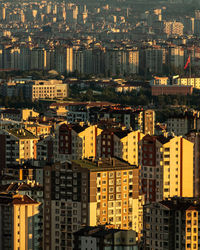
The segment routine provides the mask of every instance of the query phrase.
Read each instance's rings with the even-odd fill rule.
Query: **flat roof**
[[[32,133],[25,129],[16,128],[13,128],[6,130],[7,132],[20,139],[38,139],[37,137],[32,134]]]
[[[92,172],[104,171],[125,170],[137,169],[139,167],[135,165],[130,165],[130,164],[122,160],[120,160],[116,158],[104,158],[98,161],[85,159],[83,160],[72,160],[72,163],[74,163],[82,167],[82,168],[86,168]]]

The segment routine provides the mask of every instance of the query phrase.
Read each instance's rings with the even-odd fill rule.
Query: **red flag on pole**
[[[184,67],[184,70],[186,70],[189,64],[190,62],[191,64],[191,60],[190,56],[189,56],[187,61]]]

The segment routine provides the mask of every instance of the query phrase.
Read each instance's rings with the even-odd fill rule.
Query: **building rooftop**
[[[106,236],[104,235],[114,234],[118,232],[124,231],[122,232],[126,232],[129,230],[116,229],[111,225],[101,225],[99,226],[86,226],[75,233],[75,235],[80,236],[84,236],[95,237],[100,238]]]
[[[0,185],[0,193],[5,192],[5,193],[8,192],[12,192],[14,193],[20,191],[27,191],[31,190],[38,191],[42,191],[43,189],[43,187],[39,185],[35,185],[33,186],[29,184],[25,183],[15,182],[13,183],[4,185]]]
[[[16,137],[20,139],[38,139],[37,137],[32,134],[32,133],[25,129],[16,128],[12,128],[5,131],[7,131],[7,132]]]
[[[72,163],[76,164],[82,167],[82,168],[86,168],[92,172],[103,171],[121,170],[128,169],[134,169],[139,168],[135,165],[131,165],[124,161],[116,158],[104,158],[98,161],[85,159],[83,160],[73,160]]]
[[[13,199],[12,204],[14,205],[18,205],[18,204],[22,205],[33,204],[40,204],[34,200],[30,197],[26,195],[22,195],[16,194],[17,195],[13,195]]]
[[[200,199],[195,198],[191,198],[187,197],[186,198],[180,197],[175,197],[173,198],[167,199],[160,202],[160,203],[171,210],[199,210],[200,212]]]
[[[0,206],[1,204],[14,205],[23,205],[40,204],[34,200],[30,197],[26,195],[14,194],[16,195],[6,193],[2,193],[1,195],[0,193]]]

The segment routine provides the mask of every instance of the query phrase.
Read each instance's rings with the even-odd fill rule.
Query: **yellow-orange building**
[[[55,156],[57,161],[70,160],[88,158],[96,158],[97,152],[97,138],[101,132],[102,130],[95,125],[87,126],[89,125],[79,124],[67,124],[67,122],[62,122],[56,127],[55,138],[56,143],[55,146]]]
[[[36,159],[36,144],[38,140],[38,138],[28,131],[24,129],[20,128],[10,128],[12,129],[4,130],[0,130],[0,159],[1,163],[0,166],[1,170],[8,167],[10,165],[15,165],[20,164],[27,160],[34,159]]]
[[[168,142],[163,145],[163,196],[164,198],[176,196],[189,197],[193,197],[194,193],[194,186],[193,175],[194,171],[193,160],[193,150],[194,144],[191,142],[181,137],[174,137]]]
[[[106,223],[112,224],[115,228],[128,229],[132,229],[138,232],[139,237],[142,229],[142,221],[143,213],[142,206],[144,202],[143,196],[139,196],[139,169],[135,166],[130,165],[115,158],[110,158],[97,161],[93,159],[89,160],[73,160],[72,163],[68,162],[55,164],[44,167],[44,217],[45,233],[46,237],[44,241],[45,249],[54,249],[60,244],[61,234],[64,238],[69,237],[68,241],[62,242],[67,249],[73,249],[73,233],[85,225],[90,226],[103,225]],[[57,227],[53,226],[57,223]]]
[[[52,126],[50,125],[41,124],[37,123],[33,123],[27,122],[28,123],[24,123],[24,125],[25,129],[32,133],[33,135],[38,136],[45,135],[49,135],[51,131]]]
[[[175,137],[153,136],[146,135],[140,143],[139,148],[139,164],[141,169],[140,174],[141,192],[145,194],[147,202],[160,201],[166,198],[175,196],[188,197],[193,197],[195,185],[194,184],[194,175],[193,152],[193,143],[181,137]]]
[[[140,140],[144,137],[144,134],[139,131],[134,131],[118,129],[108,129],[106,130],[102,130],[101,134],[98,136],[97,141],[97,157],[105,158],[108,157],[118,157],[128,162],[129,164],[138,165],[138,144]]]
[[[35,249],[39,249],[40,245],[39,244],[39,239],[41,236],[39,230],[39,217],[38,219],[39,213],[39,203],[35,201],[27,195],[23,195],[15,194],[17,195],[0,194],[0,240],[1,238],[0,245],[0,249],[11,249],[15,250],[24,249],[30,250]]]
[[[55,143],[54,147],[55,157],[56,161],[72,160],[77,159],[95,159],[113,157],[117,157],[126,161],[130,164],[134,165],[138,165],[138,148],[139,142],[145,135],[139,131],[132,131],[125,129],[120,128],[108,129],[102,129],[96,125],[74,124],[68,124],[67,122],[63,122],[56,125],[55,136]]]

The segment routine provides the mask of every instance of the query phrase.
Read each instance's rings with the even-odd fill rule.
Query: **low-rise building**
[[[14,97],[21,96],[21,97],[26,99],[30,99],[33,101],[43,99],[62,99],[68,96],[68,85],[62,82],[62,80],[48,79],[50,80],[38,80],[32,81],[34,80],[30,80],[24,83],[12,83],[12,86],[8,83],[3,84],[1,87],[1,92],[2,92],[4,96]]]
[[[186,86],[192,86],[193,88],[200,89],[200,77],[180,77],[176,79],[175,82],[177,85]]]
[[[45,99],[62,99],[67,97],[68,95],[68,93],[67,84],[65,84],[60,80],[37,80],[39,81],[34,81],[34,83],[29,83],[29,85],[28,85],[32,100]]]
[[[185,86],[173,85],[169,86],[171,85],[162,86],[164,85],[160,86],[156,85],[151,87],[151,92],[153,96],[166,95],[192,95],[193,91],[193,87],[191,86]]]

